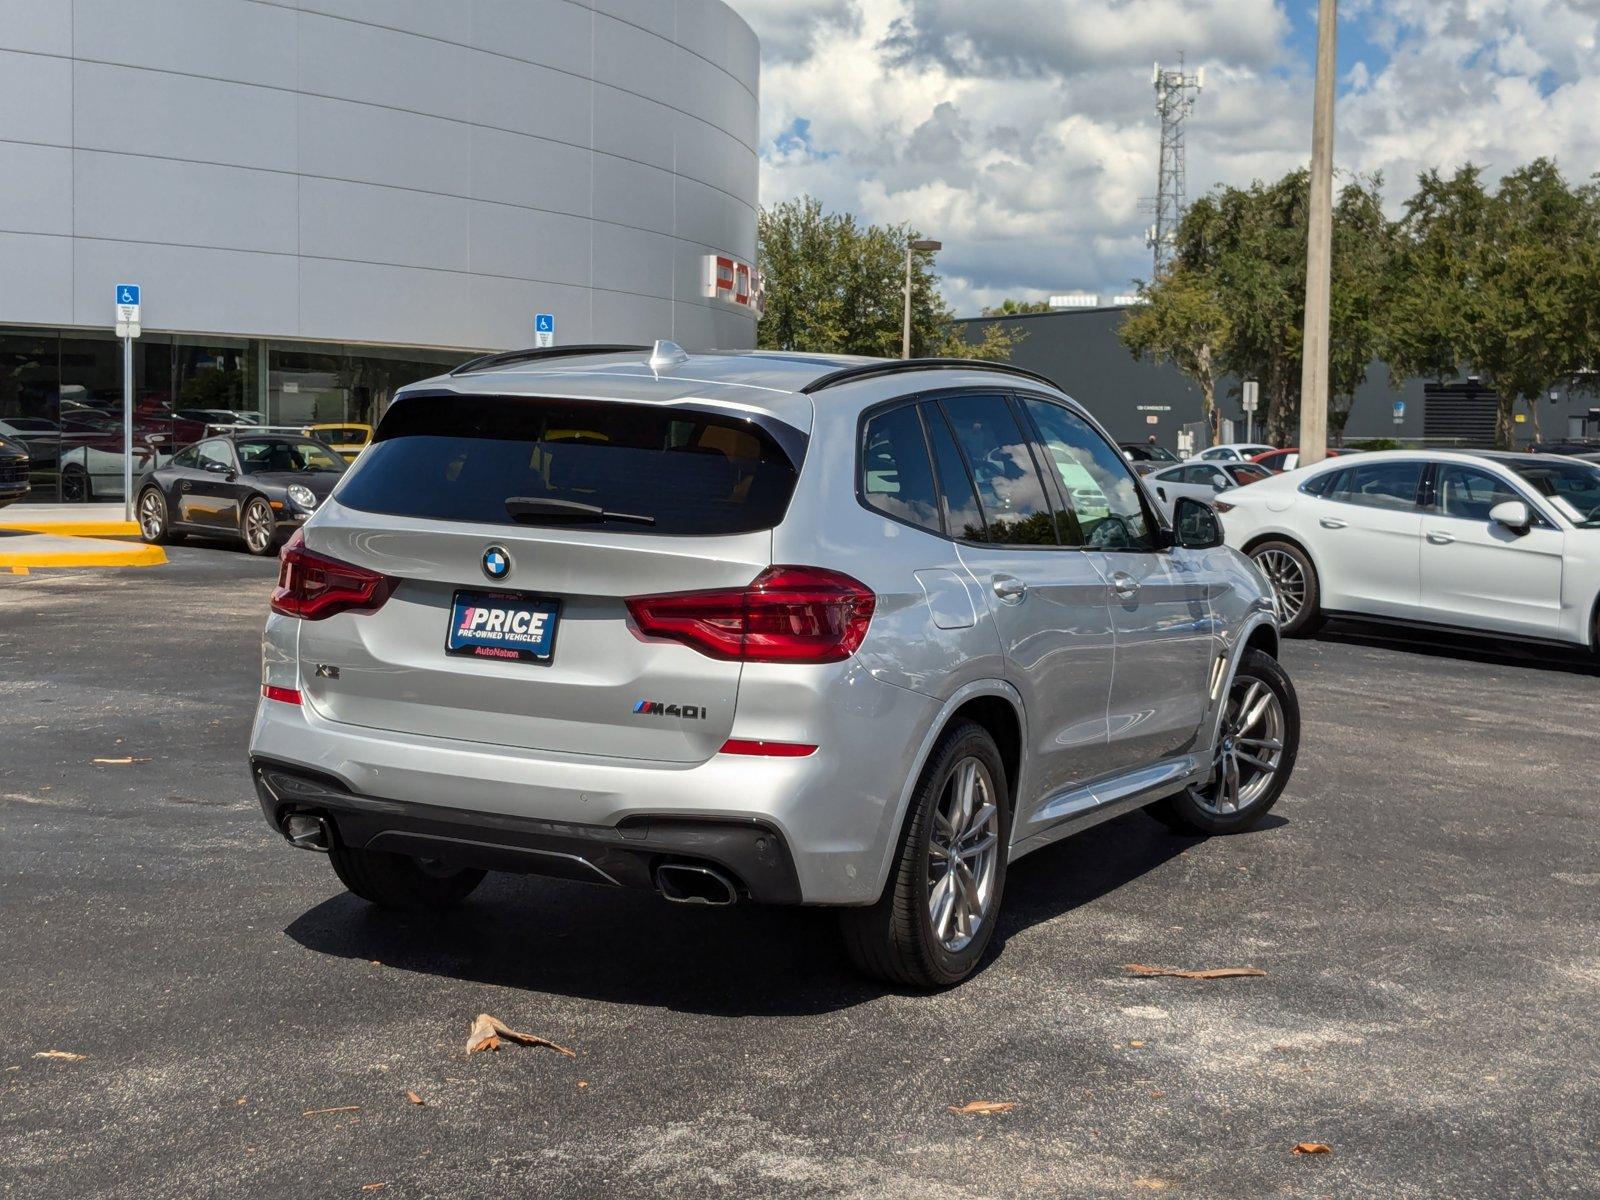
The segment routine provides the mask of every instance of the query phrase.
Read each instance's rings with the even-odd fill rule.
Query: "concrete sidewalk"
[[[81,536],[63,536],[0,528],[0,574],[27,575],[34,569],[157,566],[168,562],[161,546]]]
[[[11,530],[54,535],[58,537],[135,538],[139,536],[138,523],[123,520],[123,505],[119,502],[93,503],[19,504],[0,510],[0,531]]]

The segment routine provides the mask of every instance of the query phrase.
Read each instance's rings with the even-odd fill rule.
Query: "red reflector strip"
[[[266,699],[294,705],[301,705],[302,699],[299,690],[269,685],[263,685],[262,694]]]
[[[818,748],[814,745],[743,739],[728,739],[719,752],[727,754],[774,757],[804,757],[813,754]]]

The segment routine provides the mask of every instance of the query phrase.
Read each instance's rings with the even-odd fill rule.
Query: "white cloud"
[[[949,297],[963,313],[1008,295],[1032,298],[1075,288],[1114,294],[1150,270],[1139,200],[1154,191],[1158,142],[1149,64],[1186,52],[1190,66],[1206,66],[1208,84],[1189,125],[1189,193],[1276,176],[1304,161],[1309,141],[1308,0],[836,0],[732,0],[764,40],[762,198],[769,203],[805,192],[876,222],[908,222],[947,244],[939,259]],[[1345,75],[1339,110],[1338,159],[1341,170],[1384,171],[1394,198],[1404,194],[1419,169],[1472,159],[1500,172],[1541,153],[1557,156],[1571,177],[1583,178],[1600,166],[1599,82],[1588,78],[1600,38],[1600,0],[1346,0],[1341,27],[1372,50]]]

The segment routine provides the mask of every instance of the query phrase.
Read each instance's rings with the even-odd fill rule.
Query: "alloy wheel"
[[[1277,602],[1280,620],[1285,624],[1293,622],[1304,607],[1306,598],[1306,579],[1303,567],[1292,555],[1282,549],[1266,549],[1255,556],[1255,561],[1267,576],[1273,587]]]
[[[165,520],[164,505],[160,494],[153,490],[147,490],[140,499],[139,508],[139,522],[142,533],[147,540],[156,541],[162,536]]]
[[[990,915],[999,860],[1000,818],[997,789],[986,765],[977,757],[960,758],[950,772],[934,810],[929,845],[928,884],[928,910],[934,934],[946,950],[956,954],[971,944]]]
[[[270,542],[273,530],[273,519],[270,512],[262,501],[257,500],[250,503],[246,509],[244,535],[247,543],[251,549],[259,553],[265,550]]]
[[[1285,722],[1282,705],[1275,691],[1260,679],[1246,676],[1236,679],[1230,691],[1220,731],[1212,775],[1207,783],[1193,789],[1193,795],[1202,808],[1215,815],[1233,815],[1249,807],[1272,787],[1283,759]]]

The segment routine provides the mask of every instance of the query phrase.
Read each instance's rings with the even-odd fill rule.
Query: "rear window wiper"
[[[506,511],[516,520],[542,521],[592,522],[613,521],[652,526],[656,524],[655,516],[609,511],[598,505],[546,497],[512,497],[504,500]]]

